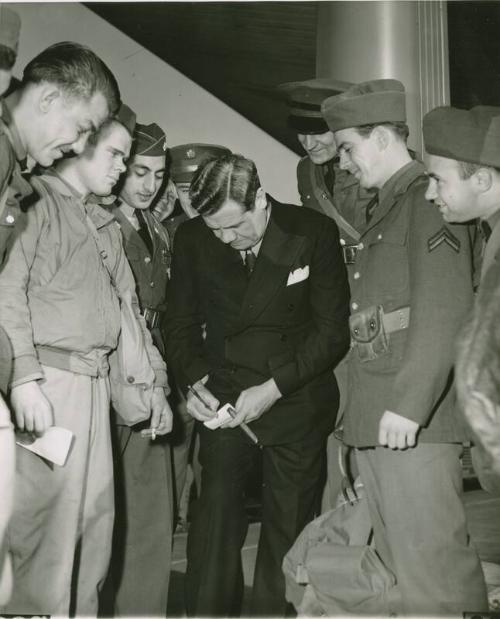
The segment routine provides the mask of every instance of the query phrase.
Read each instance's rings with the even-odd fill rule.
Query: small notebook
[[[224,423],[234,417],[234,409],[231,404],[227,403],[218,410],[215,417],[203,423],[208,428],[213,430],[220,427]]]

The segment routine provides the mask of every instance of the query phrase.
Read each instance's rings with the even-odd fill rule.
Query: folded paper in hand
[[[213,430],[220,427],[224,423],[229,420],[233,418],[233,414],[229,411],[235,411],[231,404],[227,403],[217,411],[215,417],[203,423],[208,428]]]
[[[61,427],[52,426],[40,437],[33,439],[30,434],[22,433],[16,433],[16,444],[30,451],[59,466],[64,466],[72,443],[73,435],[71,431]]]
[[[307,279],[309,276],[309,265],[307,265],[302,268],[298,268],[290,272],[288,278],[287,282],[287,286],[295,284]]]

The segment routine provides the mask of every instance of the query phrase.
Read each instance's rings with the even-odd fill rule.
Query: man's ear
[[[373,129],[372,134],[376,144],[380,151],[385,150],[388,146],[392,137],[390,131],[385,126],[378,125]]]
[[[477,189],[478,193],[484,193],[490,190],[493,184],[493,171],[485,167],[481,167],[472,176],[475,188]]]
[[[267,206],[267,197],[265,192],[262,187],[259,187],[256,192],[255,207],[257,209],[265,210]]]
[[[59,88],[55,85],[47,83],[44,83],[41,87],[38,96],[38,107],[43,114],[47,113],[53,104],[62,94]]]

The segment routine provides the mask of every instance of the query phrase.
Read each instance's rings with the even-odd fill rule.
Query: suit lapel
[[[288,275],[294,266],[302,266],[294,264],[305,239],[301,237],[284,233],[276,222],[272,212],[256,262],[256,266],[249,280],[241,307],[239,322],[245,325],[253,322],[258,315],[262,312],[279,290],[286,285]]]

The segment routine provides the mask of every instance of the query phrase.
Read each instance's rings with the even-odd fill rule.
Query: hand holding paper
[[[67,429],[51,425],[41,437],[35,438],[30,434],[16,432],[16,444],[42,457],[59,466],[63,466],[66,462],[73,438],[73,433]]]

